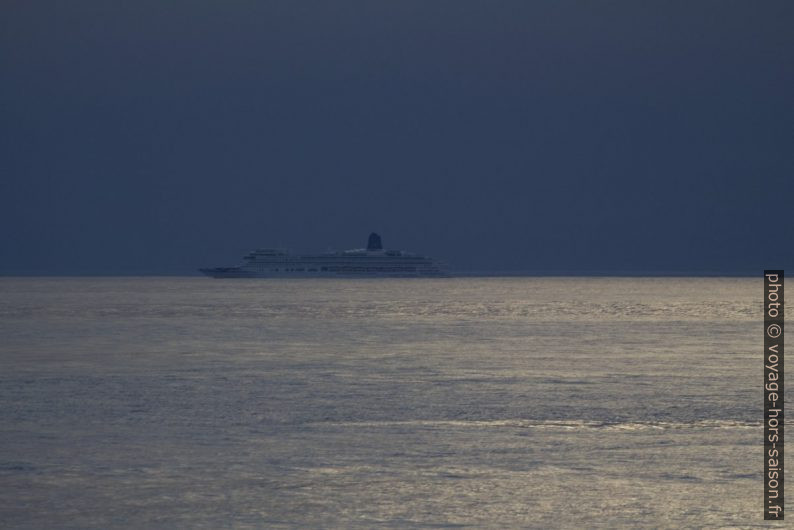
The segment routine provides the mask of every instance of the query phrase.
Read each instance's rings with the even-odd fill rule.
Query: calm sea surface
[[[116,527],[152,528],[460,526],[567,528],[762,526],[762,282],[760,278],[475,278],[424,280],[219,280],[195,278],[1,278],[0,289],[0,526],[13,528]]]

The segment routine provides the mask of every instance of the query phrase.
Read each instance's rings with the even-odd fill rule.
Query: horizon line
[[[745,269],[735,270],[722,271],[716,270],[474,270],[450,271],[446,278],[533,277],[696,277],[762,277],[764,269],[750,271]],[[92,272],[14,271],[0,271],[0,278],[50,278],[127,277],[168,277],[201,278],[206,277],[198,272],[134,271]],[[333,278],[313,277],[311,279],[335,279]],[[256,279],[285,279],[283,278],[252,278]],[[310,278],[285,278],[289,279],[308,279]],[[339,279],[358,279],[356,278],[335,278]],[[364,278],[368,279],[385,279],[383,278]]]

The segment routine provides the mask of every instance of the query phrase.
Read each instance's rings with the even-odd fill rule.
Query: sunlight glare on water
[[[0,522],[10,527],[370,527],[375,526],[628,527],[752,525],[762,519],[761,340],[761,280],[728,278],[470,278],[423,280],[213,280],[202,278],[0,278],[0,483]]]

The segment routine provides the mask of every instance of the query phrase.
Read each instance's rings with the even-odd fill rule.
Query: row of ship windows
[[[412,272],[416,271],[416,267],[321,267],[319,271],[326,272]],[[286,268],[282,271],[289,272],[318,272],[316,268]],[[270,268],[270,272],[280,272],[280,268]],[[258,270],[268,270],[262,267],[261,266]]]
[[[287,272],[317,272],[319,269],[313,268],[308,268],[310,269],[302,268],[285,268],[284,271]],[[272,272],[280,272],[280,268],[272,268],[268,269],[261,266],[257,269],[261,271],[268,270]],[[327,267],[323,267],[319,270],[326,271],[328,271]]]

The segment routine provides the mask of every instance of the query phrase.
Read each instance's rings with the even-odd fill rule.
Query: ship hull
[[[442,271],[434,272],[381,272],[373,271],[351,272],[332,272],[314,271],[292,272],[272,272],[248,271],[240,269],[224,268],[203,268],[198,270],[207,276],[217,279],[240,279],[263,278],[440,278],[449,277],[448,273]]]

